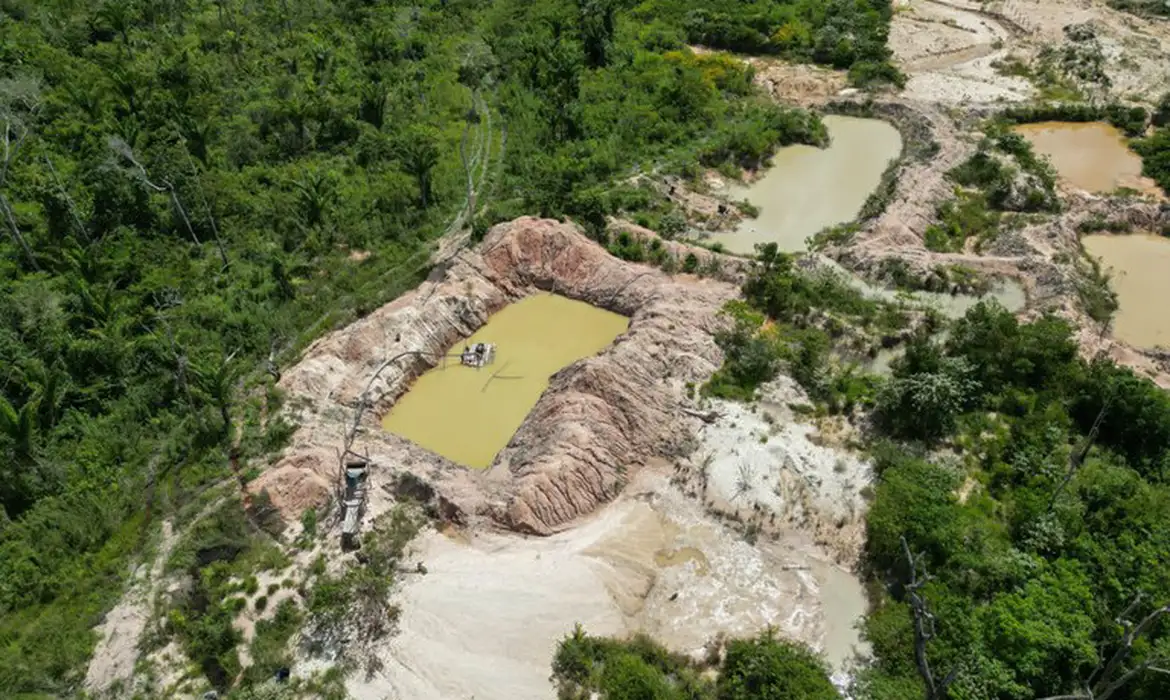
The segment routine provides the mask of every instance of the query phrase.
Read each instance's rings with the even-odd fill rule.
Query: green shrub
[[[727,644],[726,653],[717,684],[716,700],[755,700],[759,698],[789,698],[805,700],[837,700],[841,697],[830,681],[827,665],[807,648],[794,643],[777,639],[773,633],[766,633],[752,640],[734,640]]]
[[[1142,171],[1144,175],[1153,179],[1164,192],[1170,192],[1170,127],[1160,127],[1150,137],[1133,141],[1133,148],[1142,158]]]

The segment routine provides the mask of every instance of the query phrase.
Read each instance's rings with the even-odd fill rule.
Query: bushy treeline
[[[901,84],[905,78],[890,62],[892,54],[887,45],[888,29],[893,7],[888,0],[791,0],[784,2],[761,0],[726,0],[708,1],[647,0],[635,10],[635,15],[649,22],[665,17],[685,31],[687,41],[695,44],[749,54],[773,54],[792,60],[818,63],[849,70],[851,80],[856,84],[887,83]]]
[[[1008,108],[996,115],[997,120],[1011,124],[1021,124],[1051,121],[1082,122],[1106,121],[1130,136],[1138,136],[1144,133],[1150,117],[1149,112],[1142,106],[1128,106],[1117,103],[1103,104],[1055,102]]]
[[[1164,192],[1170,192],[1170,126],[1164,126],[1155,130],[1148,138],[1138,139],[1132,142],[1133,149],[1142,157],[1142,171],[1144,175],[1154,180]]]
[[[579,627],[560,643],[553,661],[553,678],[560,700],[724,700],[756,700],[765,698],[780,700],[838,700],[840,695],[830,681],[826,664],[804,646],[779,639],[769,631],[755,638],[728,641],[724,650],[713,650],[712,657],[701,665],[682,655],[671,653],[649,638],[640,635],[624,641],[589,636]],[[716,671],[715,678],[706,673],[707,669]]]
[[[1108,362],[1080,359],[1069,325],[1053,317],[1022,324],[998,305],[984,304],[973,308],[942,344],[923,337],[912,343],[877,400],[879,431],[905,445],[953,446],[953,454],[890,445],[878,451],[879,482],[869,517],[866,559],[875,580],[889,587],[864,626],[877,661],[865,678],[864,697],[892,699],[923,695],[923,664],[916,660],[916,646],[924,643],[926,664],[937,682],[951,681],[939,698],[1029,698],[1092,696],[1123,698],[1165,698],[1170,690],[1164,675],[1140,670],[1163,662],[1170,645],[1166,620],[1156,617],[1126,644],[1124,635],[1170,600],[1170,522],[1163,516],[1170,499],[1170,397],[1150,382]],[[935,634],[928,640],[915,633],[916,618]]]

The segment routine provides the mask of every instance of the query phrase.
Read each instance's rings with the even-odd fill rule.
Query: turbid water
[[[900,134],[891,124],[880,120],[827,115],[823,120],[831,137],[830,147],[822,149],[804,145],[787,146],[777,151],[768,170],[750,185],[732,185],[730,192],[732,199],[746,199],[760,209],[758,218],[744,220],[733,232],[717,238],[730,251],[743,254],[752,254],[756,243],[777,242],[784,252],[806,251],[805,239],[825,228],[854,219],[867,198],[879,184],[881,175],[891,160],[898,157],[902,146]]]
[[[1113,322],[1113,335],[1121,340],[1141,348],[1170,347],[1170,315],[1163,304],[1170,298],[1170,239],[1152,235],[1135,234],[1131,235],[1092,235],[1083,237],[1082,242],[1087,251],[1100,259],[1111,275],[1110,285],[1118,295],[1119,307]]]
[[[1110,192],[1122,186],[1148,191],[1153,184],[1141,176],[1142,163],[1140,157],[1128,148],[1123,134],[1110,124],[1099,122],[1076,123],[1060,122],[1043,122],[1016,126],[1015,131],[1028,139],[1036,153],[1048,157],[1062,179],[1081,189],[1093,192]]]
[[[504,447],[548,385],[550,375],[577,360],[596,354],[628,328],[628,318],[568,298],[548,294],[525,298],[498,311],[466,343],[494,343],[497,347],[494,363],[480,369],[463,366],[453,357],[421,376],[383,419],[385,429],[462,465],[475,468],[488,468],[498,451]],[[464,349],[462,345],[452,350],[454,354]]]

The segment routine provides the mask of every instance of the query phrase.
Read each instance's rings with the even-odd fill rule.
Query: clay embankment
[[[306,508],[324,506],[331,498],[344,437],[363,405],[351,450],[367,455],[382,468],[375,471],[370,507],[375,513],[390,501],[383,488],[397,471],[408,471],[434,486],[443,516],[460,521],[487,519],[516,531],[547,534],[613,498],[633,472],[650,459],[681,454],[688,450],[697,420],[684,413],[686,383],[702,381],[718,367],[722,356],[712,337],[722,305],[739,292],[728,283],[682,275],[673,277],[654,269],[617,260],[570,226],[552,221],[524,218],[495,227],[477,250],[461,253],[423,285],[361,320],[314,343],[280,382],[299,427],[283,459],[251,484],[254,491],[266,490],[284,518],[295,521]],[[441,360],[448,350],[483,324],[492,313],[527,295],[551,291],[626,315],[631,319],[628,331],[598,356],[580,361],[557,373],[517,433],[486,472],[472,472],[381,429],[378,420],[418,375]],[[451,421],[459,421],[459,406],[451,406]],[[382,364],[398,356],[372,380]]]

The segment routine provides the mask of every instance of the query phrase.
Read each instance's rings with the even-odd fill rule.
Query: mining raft
[[[480,368],[494,362],[496,348],[495,344],[479,342],[473,345],[466,346],[460,356],[460,361],[463,365],[476,368]]]

